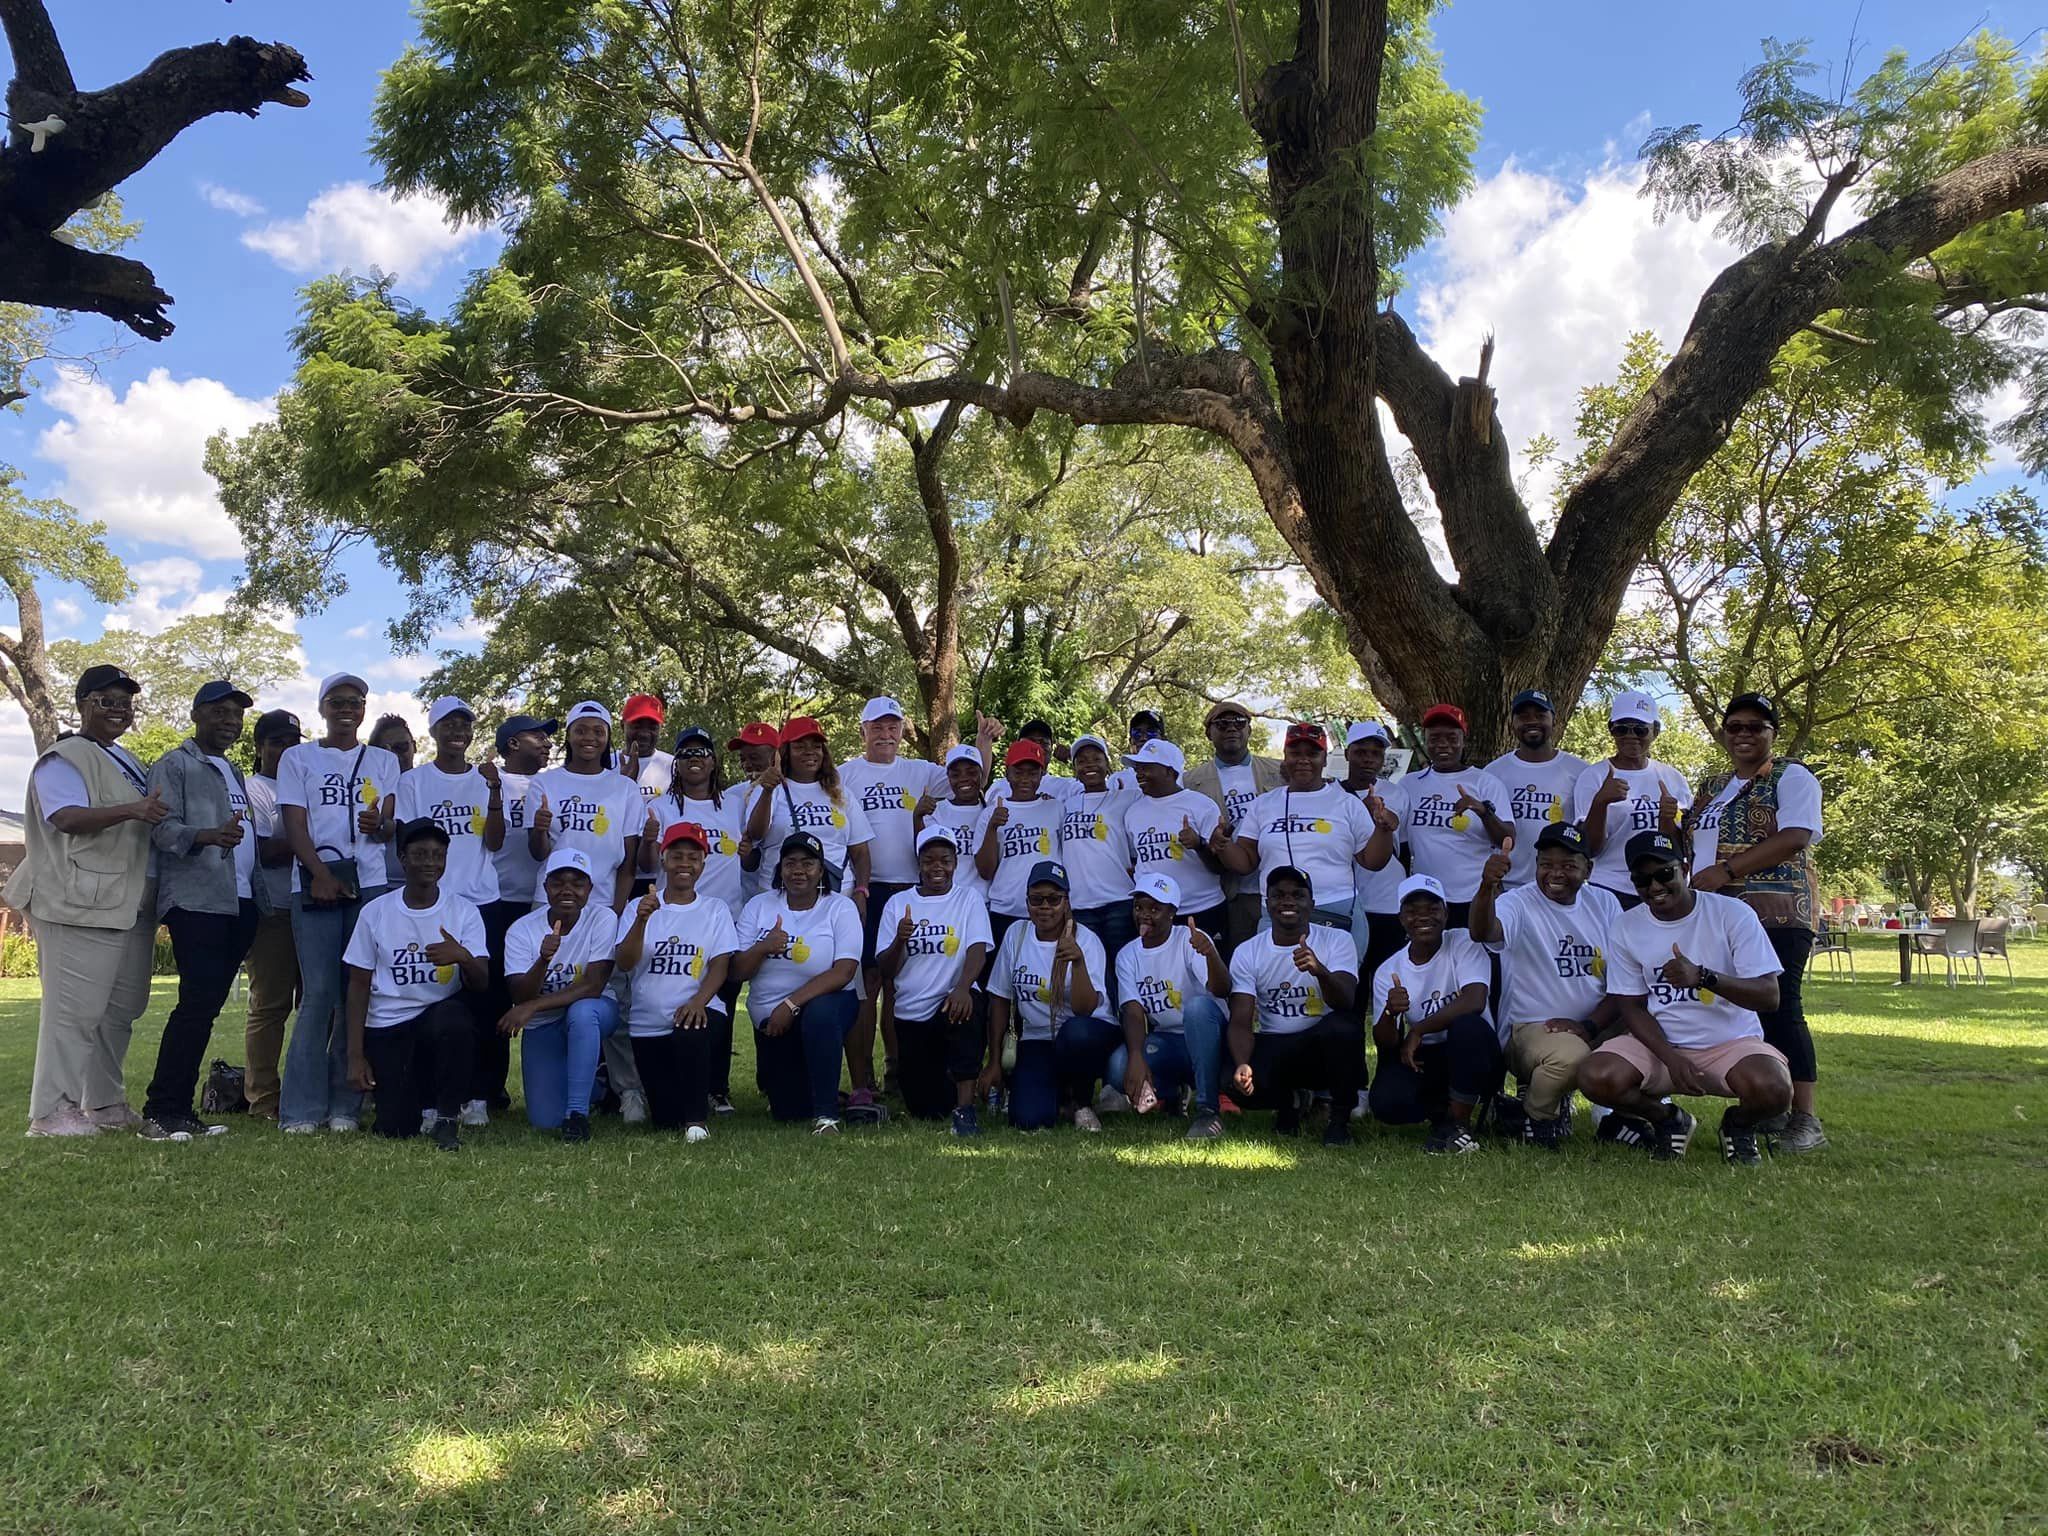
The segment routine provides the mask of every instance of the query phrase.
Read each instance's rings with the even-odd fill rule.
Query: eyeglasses
[[[1655,885],[1677,885],[1682,877],[1679,865],[1669,864],[1644,872],[1630,871],[1631,883],[1640,890]]]
[[[363,710],[366,706],[366,697],[359,695],[331,693],[322,702],[332,710]]]
[[[1653,727],[1647,724],[1632,722],[1612,722],[1609,728],[1612,735],[1622,737],[1647,738],[1653,733]]]
[[[1775,726],[1766,721],[1724,721],[1723,730],[1726,735],[1758,735],[1775,730]]]
[[[1033,891],[1026,894],[1027,907],[1040,908],[1051,908],[1062,904],[1067,898],[1066,893],[1054,891]]]
[[[712,749],[707,747],[697,746],[685,749],[676,755],[682,759],[708,759],[714,755]]]

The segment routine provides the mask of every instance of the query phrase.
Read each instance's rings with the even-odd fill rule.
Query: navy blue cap
[[[224,700],[232,700],[245,709],[252,707],[253,701],[250,696],[226,680],[214,680],[203,684],[194,695],[192,708],[196,708]]]
[[[1561,848],[1573,853],[1590,856],[1583,830],[1572,822],[1547,824],[1537,836],[1534,846],[1538,852],[1548,848]]]
[[[1531,688],[1522,690],[1514,696],[1510,708],[1511,715],[1525,707],[1538,707],[1547,712],[1555,713],[1551,700],[1545,691]]]
[[[301,722],[296,715],[286,710],[279,709],[267,712],[258,718],[252,730],[253,740],[259,744],[275,736],[289,733],[296,737],[302,734]]]
[[[799,831],[788,834],[781,844],[778,855],[778,862],[793,855],[807,856],[823,860],[824,850],[821,841],[811,833]]]
[[[420,840],[428,838],[436,839],[445,846],[450,842],[449,834],[431,818],[419,817],[404,822],[399,830],[395,845],[401,850]]]
[[[1313,884],[1308,875],[1298,868],[1287,865],[1280,865],[1268,870],[1264,884],[1269,892],[1276,884],[1284,880],[1289,880],[1307,889],[1313,890]]]
[[[672,750],[678,753],[682,750],[684,743],[693,739],[701,740],[715,751],[717,747],[716,741],[707,728],[697,725],[683,727],[675,738]]]
[[[498,752],[502,754],[513,736],[528,731],[536,731],[551,736],[560,728],[560,721],[553,719],[543,719],[530,715],[522,714],[512,716],[499,725],[495,734],[495,744]]]
[[[1625,849],[1625,863],[1631,870],[1640,862],[1671,863],[1680,862],[1681,856],[1677,843],[1672,837],[1660,831],[1652,830],[1638,833],[1630,838]]]
[[[116,664],[100,663],[87,668],[78,678],[75,689],[75,701],[82,701],[91,694],[113,687],[123,688],[132,694],[141,692],[141,685]]]
[[[1070,891],[1069,877],[1063,864],[1052,860],[1040,860],[1033,864],[1027,879],[1027,889],[1032,885],[1047,884],[1054,885],[1063,893]]]

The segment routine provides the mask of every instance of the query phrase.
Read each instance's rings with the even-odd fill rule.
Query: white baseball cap
[[[916,837],[916,851],[921,853],[926,846],[936,842],[942,842],[957,849],[957,844],[950,829],[942,825],[932,824],[922,829]]]
[[[1136,749],[1126,754],[1124,761],[1128,764],[1155,764],[1168,767],[1178,776],[1185,770],[1185,757],[1180,748],[1162,738],[1155,737],[1148,740]]]
[[[1133,882],[1134,890],[1152,897],[1156,902],[1178,909],[1183,896],[1178,882],[1166,874],[1154,872],[1147,872],[1137,876]]]
[[[1433,877],[1417,873],[1404,879],[1398,887],[1397,901],[1403,903],[1412,895],[1427,895],[1449,905],[1443,885]]]
[[[1348,728],[1345,741],[1346,747],[1368,739],[1375,739],[1385,742],[1391,742],[1391,737],[1385,726],[1376,720],[1360,720],[1352,723]]]
[[[321,702],[338,687],[344,684],[351,683],[367,695],[369,691],[368,683],[358,675],[346,672],[340,672],[324,677],[319,685],[318,698]]]
[[[450,714],[460,713],[468,715],[474,720],[476,712],[467,702],[457,696],[441,696],[433,701],[428,712],[428,724],[430,729]]]
[[[1075,739],[1070,748],[1070,755],[1078,752],[1083,746],[1094,746],[1103,752],[1105,756],[1109,756],[1111,750],[1108,744],[1102,737],[1092,734],[1083,734]]]
[[[882,719],[893,717],[899,719],[907,718],[903,707],[896,699],[886,696],[878,696],[867,701],[862,710],[860,720],[863,725]]]
[[[588,857],[583,851],[572,848],[558,848],[551,853],[543,869],[543,879],[560,869],[573,869],[594,880],[592,865]]]
[[[1660,712],[1654,700],[1644,692],[1629,690],[1616,694],[1611,701],[1609,713],[1610,723],[1622,721],[1635,721],[1654,725],[1660,723]]]
[[[979,766],[982,760],[979,752],[973,745],[957,744],[948,750],[944,759],[944,766],[949,767],[958,762],[969,761]]]
[[[609,727],[612,723],[612,715],[603,704],[593,700],[587,700],[578,703],[571,708],[566,717],[565,725],[572,725],[581,719],[592,718],[600,719]]]

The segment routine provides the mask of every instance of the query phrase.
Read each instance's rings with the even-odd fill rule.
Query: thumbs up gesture
[[[130,818],[152,825],[162,822],[169,814],[169,809],[162,799],[160,788],[152,786],[146,795],[129,807]]]
[[[545,961],[552,961],[559,948],[564,932],[563,920],[556,919],[543,936],[538,947],[539,956]]]
[[[770,930],[765,933],[759,943],[765,954],[772,956],[782,955],[788,947],[788,936],[785,930],[782,917],[778,914]]]
[[[1513,835],[1508,835],[1495,852],[1488,857],[1482,869],[1481,884],[1496,888],[1505,880],[1512,866],[1512,854],[1515,842]]]
[[[547,836],[552,830],[553,812],[546,791],[542,789],[540,801],[532,822],[532,828]]]
[[[924,820],[930,817],[936,809],[937,802],[933,794],[928,790],[919,796],[913,811],[914,821],[921,826]]]
[[[1482,814],[1486,808],[1485,802],[1473,795],[1467,786],[1460,783],[1454,809],[1459,812]]]
[[[1081,963],[1084,957],[1075,936],[1075,923],[1070,915],[1060,937],[1055,946],[1055,957],[1066,961],[1071,965]]]
[[[1694,989],[1698,986],[1701,978],[1700,968],[1683,954],[1679,945],[1674,944],[1671,950],[1672,958],[1659,967],[1659,977],[1674,987],[1687,990]]]
[[[907,902],[897,928],[898,939],[906,944],[914,937],[916,926],[916,919],[909,907]]]
[[[379,808],[379,798],[375,789],[366,789],[366,800],[358,815],[357,826],[359,834],[366,836],[375,836],[380,830],[382,818]]]
[[[1398,1017],[1407,1014],[1411,1005],[1410,997],[1401,981],[1399,973],[1394,973],[1385,1006],[1387,1012]]]
[[[661,898],[659,890],[651,889],[641,896],[636,906],[636,918],[643,922],[653,916],[660,906]]]
[[[1669,787],[1665,785],[1662,789],[1659,804],[1659,815],[1660,827],[1667,835],[1676,836],[1680,828],[1680,805]]]
[[[1376,828],[1390,832],[1397,831],[1399,823],[1398,819],[1381,798],[1376,785],[1366,791],[1365,804]]]
[[[1179,835],[1179,841],[1185,847],[1192,850],[1199,849],[1205,845],[1205,838],[1194,827],[1190,817],[1184,815],[1182,828]]]
[[[1006,824],[1010,818],[1008,799],[1002,799],[997,801],[990,815],[988,824],[991,830],[1000,828]]]
[[[977,729],[976,738],[978,744],[984,751],[1003,734],[1005,728],[999,719],[977,710]]]
[[[1304,937],[1294,948],[1291,957],[1297,971],[1311,975],[1319,980],[1327,978],[1327,970]]]
[[[424,952],[425,957],[436,966],[459,965],[474,958],[471,953],[442,926],[439,940],[426,946]]]
[[[1233,829],[1227,820],[1219,819],[1218,823],[1208,836],[1207,845],[1212,853],[1220,855],[1231,843],[1233,836]]]
[[[625,777],[637,783],[641,772],[641,758],[636,754],[624,754],[619,761],[619,771]]]
[[[1626,798],[1629,789],[1610,764],[1608,775],[1596,792],[1592,805],[1594,812],[1603,811]]]
[[[1213,941],[1207,933],[1201,929],[1195,919],[1190,917],[1187,922],[1190,945],[1196,953],[1206,958],[1220,958]]]
[[[650,802],[641,834],[643,840],[652,842],[659,839],[661,832],[660,818],[655,808]]]
[[[231,814],[227,821],[213,832],[212,841],[224,850],[233,850],[243,841],[244,831],[239,815]]]

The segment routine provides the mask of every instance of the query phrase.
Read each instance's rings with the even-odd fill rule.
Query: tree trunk
[[[19,639],[0,634],[0,680],[26,714],[38,756],[48,751],[63,728],[58,703],[60,694],[53,681],[46,644],[42,603],[33,581],[25,571],[7,571],[0,579],[17,601]]]

